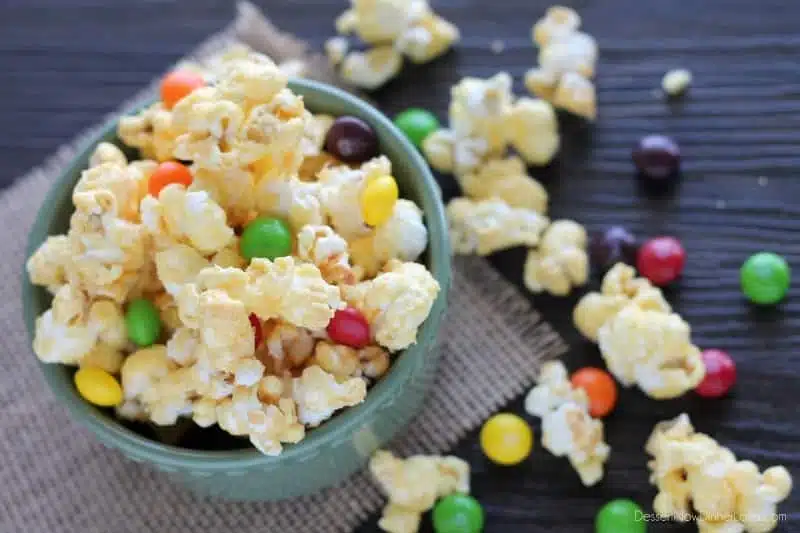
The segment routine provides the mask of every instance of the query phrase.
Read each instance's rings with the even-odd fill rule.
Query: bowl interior
[[[307,108],[317,113],[326,113],[334,116],[355,115],[372,125],[379,137],[381,150],[392,162],[394,175],[401,190],[401,196],[415,201],[423,209],[429,233],[429,246],[422,259],[442,288],[428,318],[420,329],[417,342],[397,357],[388,374],[373,387],[362,404],[343,411],[320,427],[309,432],[306,438],[298,444],[286,446],[280,457],[268,457],[251,448],[227,451],[199,451],[167,445],[145,437],[125,427],[106,411],[95,408],[80,398],[72,383],[74,369],[54,364],[40,364],[43,374],[57,398],[64,402],[75,417],[98,435],[103,442],[114,444],[135,459],[150,460],[166,466],[210,469],[231,467],[231,461],[242,468],[251,465],[267,466],[285,457],[314,453],[327,443],[354,433],[373,412],[371,406],[380,398],[391,393],[408,373],[413,372],[420,357],[437,357],[430,349],[435,340],[445,306],[450,283],[450,257],[446,223],[439,189],[424,160],[416,150],[383,114],[352,95],[332,87],[308,80],[292,80],[289,87],[304,97]],[[94,146],[103,140],[120,145],[115,135],[116,120],[105,125],[100,133],[88,141],[78,157],[53,186],[42,206],[29,236],[26,260],[49,235],[62,234],[68,230],[70,217],[74,209],[71,200],[72,189],[86,167]],[[31,285],[23,268],[23,309],[26,326],[32,340],[35,318],[49,307],[51,298],[45,289]]]

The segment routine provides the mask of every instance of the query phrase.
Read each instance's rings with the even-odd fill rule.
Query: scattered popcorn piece
[[[583,389],[573,389],[569,381],[567,371],[563,364],[557,361],[551,361],[543,365],[537,385],[528,394],[525,400],[525,408],[528,413],[542,418],[542,445],[557,457],[567,456],[572,466],[578,473],[584,486],[592,486],[603,478],[603,466],[610,453],[610,448],[604,441],[604,431],[602,422],[591,417],[588,411],[588,399]]]
[[[339,383],[334,375],[326,372],[318,366],[310,366],[305,369],[300,377],[293,380],[292,387],[292,399],[297,403],[299,421],[311,427],[315,427],[332,416],[334,412],[340,409],[361,403],[366,397],[366,382],[361,378],[352,378]]]
[[[395,47],[414,63],[420,64],[429,62],[442,55],[450,49],[460,38],[460,32],[456,26],[439,16],[429,12],[421,18],[415,25],[404,32],[395,43]]]
[[[348,252],[348,243],[328,226],[321,226],[307,225],[302,228],[297,237],[297,255],[299,259],[312,263],[318,267],[325,281],[332,284],[350,284],[355,283],[356,277],[350,264]]]
[[[173,152],[175,145],[176,135],[172,126],[172,112],[164,108],[162,102],[158,102],[132,116],[124,116],[120,118],[117,129],[117,133],[120,139],[124,144],[139,149],[142,159],[153,159],[157,161],[167,161],[173,159]]]
[[[618,263],[607,272],[603,279],[600,293],[594,292],[589,293],[580,300],[573,311],[573,321],[576,328],[587,338],[597,343],[599,329],[612,318],[623,308],[630,303],[634,303],[641,308],[670,313],[672,309],[664,299],[661,291],[644,278],[636,278],[635,269],[623,263]]]
[[[524,162],[519,157],[510,156],[502,159],[491,159],[479,167],[473,173],[468,173],[459,178],[459,182],[465,194],[474,200],[499,199],[512,208],[522,208],[532,210],[543,215],[547,213],[548,195],[546,189],[537,181],[528,175]]]
[[[484,140],[487,144],[487,155],[501,153],[506,147],[506,123],[512,108],[513,96],[511,92],[512,80],[508,73],[502,72],[488,79],[466,77],[451,89],[451,100],[449,110],[450,125],[457,138],[476,138]]]
[[[404,349],[416,342],[417,330],[428,316],[440,289],[439,284],[425,267],[416,263],[391,260],[375,279],[352,286],[342,286],[346,301],[362,312],[370,324],[375,338],[379,344],[393,351]]]
[[[568,35],[578,30],[581,24],[581,19],[577,12],[567,7],[557,5],[551,7],[546,11],[545,16],[536,22],[532,28],[531,33],[531,37],[534,43],[541,47],[547,46],[551,40]]]
[[[557,116],[552,106],[547,102],[543,100],[527,98],[518,98],[511,110],[508,122],[508,138],[510,143],[522,156],[528,164],[540,166],[550,163],[558,152],[560,145]]]
[[[675,97],[685,92],[689,87],[692,81],[692,75],[690,71],[686,69],[674,69],[667,72],[663,77],[661,85],[663,90],[668,96]]]
[[[657,423],[644,449],[654,458],[647,463],[651,472],[650,481],[659,491],[653,503],[654,511],[659,515],[685,522],[695,517],[700,532],[721,532],[734,531],[752,533],[767,533],[775,528],[778,520],[777,505],[788,497],[792,487],[792,478],[784,466],[770,467],[761,473],[756,465],[749,461],[739,461],[730,450],[721,446],[711,437],[695,431],[688,416],[684,413],[674,419]]]
[[[414,533],[418,530],[421,514],[430,510],[438,499],[454,493],[468,494],[470,490],[469,480],[470,470],[466,462],[454,456],[431,456],[417,455],[404,459],[397,458],[391,452],[380,450],[375,453],[369,463],[370,472],[388,498],[388,504],[384,509],[379,525],[381,529],[390,533]]]
[[[327,57],[330,63],[335,66],[339,65],[343,61],[349,50],[349,43],[346,37],[330,37],[324,44],[324,49]]]
[[[534,210],[510,207],[501,200],[493,199],[474,201],[464,198],[456,198],[447,205],[447,212],[453,249],[456,254],[474,254],[485,256],[500,250],[523,245],[532,247],[537,245],[541,234],[549,224],[549,220]]]
[[[574,114],[585,118],[591,121],[595,120],[597,115],[596,106],[595,86],[588,80],[575,73],[569,72],[562,75],[553,95],[552,101],[555,106],[566,110]]]
[[[422,151],[430,165],[436,170],[445,173],[453,172],[455,165],[455,156],[454,152],[455,136],[452,130],[445,129],[441,129],[432,133],[425,138],[422,144]]]
[[[343,80],[356,86],[369,90],[377,89],[398,75],[402,66],[402,57],[399,52],[390,46],[378,46],[365,52],[353,51],[348,53],[342,60],[339,73]]]
[[[244,226],[257,216],[256,206],[255,179],[253,173],[241,168],[236,167],[217,171],[205,169],[195,169],[192,185],[188,188],[188,192],[204,192],[225,211],[227,224],[234,227]]]
[[[50,293],[54,294],[64,285],[68,282],[67,275],[69,262],[71,261],[72,251],[70,240],[66,235],[49,236],[26,262],[26,269],[31,283],[46,287]]]
[[[543,234],[538,248],[529,251],[525,265],[524,282],[527,288],[536,294],[545,291],[557,296],[566,296],[575,287],[584,285],[588,279],[589,265],[587,246],[588,237],[584,228],[579,224],[570,220],[559,220],[553,222]]]
[[[388,221],[376,228],[373,234],[357,239],[350,243],[349,247],[352,263],[361,270],[361,274],[371,278],[375,276],[390,259],[397,259],[408,262],[417,260],[427,246],[428,233],[422,219],[422,211],[411,200],[399,199],[396,203],[392,216]]]
[[[541,69],[561,75],[571,72],[579,75],[588,80],[593,78],[598,54],[598,49],[595,40],[589,35],[578,31],[574,31],[551,39],[546,46],[540,48],[538,61]]]

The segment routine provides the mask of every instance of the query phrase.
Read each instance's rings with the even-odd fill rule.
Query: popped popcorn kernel
[[[302,260],[312,263],[318,267],[325,281],[332,284],[352,284],[357,280],[350,264],[347,241],[337,234],[328,226],[305,225],[299,232],[297,238],[297,256]]]
[[[404,32],[395,43],[397,50],[407,57],[414,63],[421,64],[429,62],[446,53],[460,38],[460,32],[454,24],[435,14],[427,13],[418,22]]]
[[[456,198],[447,205],[446,211],[450,229],[450,234],[454,252],[458,254],[474,254],[485,256],[504,249],[523,245],[531,247],[538,245],[541,234],[549,224],[549,220],[534,210],[511,207],[501,200],[493,198],[485,200],[473,201],[466,198]]]
[[[553,160],[560,148],[560,140],[557,117],[552,105],[544,100],[527,98],[523,97],[518,99],[511,109],[508,121],[508,138],[510,143],[522,156],[527,164],[541,166],[546,165]]]
[[[122,167],[126,166],[128,162],[126,157],[122,151],[114,144],[106,142],[101,142],[95,149],[89,159],[89,168],[94,167],[106,163],[113,164]]]
[[[71,260],[72,252],[70,239],[66,235],[49,236],[37,249],[26,262],[26,269],[31,283],[46,287],[50,293],[55,294],[59,288],[67,283],[68,264]]]
[[[264,327],[265,344],[267,348],[266,361],[261,360],[266,363],[270,373],[278,375],[301,368],[307,364],[315,350],[316,341],[310,331],[278,320],[269,320]]]
[[[538,248],[530,250],[525,263],[524,278],[525,286],[535,294],[545,291],[557,296],[565,296],[575,287],[586,284],[589,272],[589,260],[587,250],[588,235],[580,224],[570,220],[559,220],[553,222],[544,233]]]
[[[354,51],[348,52],[341,63],[339,72],[342,79],[356,86],[369,90],[374,90],[380,87],[398,75],[402,66],[402,57],[399,52],[390,46],[379,46],[364,52]]]
[[[325,41],[324,48],[327,58],[332,65],[337,66],[343,61],[349,50],[349,43],[346,37],[332,37]]]
[[[370,324],[374,338],[381,345],[393,351],[404,349],[416,342],[417,331],[427,317],[440,290],[439,284],[421,264],[391,260],[375,279],[350,286],[343,286],[345,299],[365,316]]]
[[[492,159],[477,168],[474,172],[468,173],[459,178],[459,182],[466,196],[474,200],[499,199],[512,208],[522,208],[532,210],[543,215],[547,213],[548,195],[546,189],[537,181],[528,175],[524,162],[519,157],[510,156],[505,158]]]
[[[450,125],[457,138],[476,138],[484,140],[487,144],[487,154],[499,154],[506,146],[506,124],[512,108],[513,96],[511,92],[512,80],[508,73],[502,72],[488,79],[466,77],[451,89],[451,100],[449,110]]]
[[[440,172],[447,173],[452,172],[455,168],[455,156],[454,152],[455,142],[455,136],[452,130],[444,129],[440,129],[430,134],[423,140],[422,147],[422,151],[431,167]]]
[[[318,366],[310,366],[305,369],[300,377],[293,380],[292,385],[292,399],[297,403],[298,418],[302,423],[311,427],[315,427],[332,416],[334,412],[340,409],[361,403],[366,398],[366,384],[364,380],[358,377],[348,379],[340,383],[333,374],[327,372]]]
[[[584,390],[573,388],[568,378],[566,369],[562,363],[553,361],[543,364],[537,385],[528,394],[525,400],[525,410],[530,414],[542,418],[542,445],[557,457],[567,456],[585,486],[592,486],[603,478],[603,466],[610,453],[610,448],[604,441],[603,421],[593,419],[588,412],[588,398]]]
[[[139,149],[142,158],[155,160],[160,162],[172,160],[176,136],[172,126],[172,112],[166,109],[161,102],[157,102],[135,115],[121,117],[118,124],[117,133],[120,139],[125,145]]]
[[[673,419],[656,424],[645,446],[646,452],[654,458],[647,463],[651,473],[650,482],[659,490],[653,504],[656,514],[685,522],[695,517],[700,531],[738,531],[750,533],[767,533],[775,528],[778,520],[777,504],[787,498],[792,486],[791,476],[783,466],[773,466],[761,472],[753,462],[738,460],[730,450],[721,446],[712,438],[695,430],[688,416],[684,413]]]
[[[552,97],[552,102],[555,106],[566,110],[578,116],[585,118],[590,121],[595,120],[597,115],[595,87],[591,82],[577,74],[572,72],[568,72],[563,75],[558,84]]]
[[[578,30],[581,24],[581,19],[578,13],[572,9],[567,7],[557,5],[551,7],[546,11],[545,16],[536,22],[532,28],[531,33],[531,37],[534,43],[541,47],[547,46],[551,40],[570,34]]]
[[[369,469],[373,477],[387,497],[388,503],[384,509],[379,525],[386,532],[413,533],[418,530],[421,514],[430,510],[438,499],[454,493],[468,494],[470,490],[469,478],[470,472],[469,466],[465,461],[453,456],[433,456],[417,455],[402,459],[395,457],[391,452],[379,450],[372,457],[369,464]]]

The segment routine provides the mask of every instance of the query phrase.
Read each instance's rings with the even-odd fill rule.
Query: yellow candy
[[[361,206],[363,218],[368,225],[373,226],[379,226],[388,220],[392,215],[394,208],[399,196],[399,192],[397,184],[392,176],[380,176],[368,182],[361,196]]]
[[[508,413],[500,413],[489,418],[480,431],[480,442],[484,453],[493,462],[503,465],[514,465],[519,463],[530,455],[533,444],[533,433],[528,423],[519,416]]]
[[[74,374],[74,382],[79,393],[84,399],[93,404],[104,407],[109,407],[114,406],[122,402],[123,396],[123,392],[120,384],[117,379],[107,372],[97,367],[82,367]]]

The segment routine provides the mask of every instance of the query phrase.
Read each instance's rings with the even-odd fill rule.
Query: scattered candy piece
[[[643,513],[641,507],[630,499],[615,499],[604,505],[597,514],[595,522],[595,533],[645,533],[647,528]]]
[[[327,333],[333,342],[359,349],[368,345],[371,338],[369,324],[363,314],[358,310],[349,306],[348,308],[337,310],[327,327]]]
[[[249,315],[249,319],[254,335],[254,346],[256,350],[259,347],[263,341],[263,329],[260,320],[256,314],[252,313]]]
[[[762,305],[776,304],[784,298],[790,286],[791,270],[785,259],[778,255],[770,252],[761,252],[751,256],[742,266],[740,272],[740,279],[742,291],[751,302]]]
[[[161,99],[164,105],[167,109],[171,109],[176,103],[196,89],[205,86],[205,79],[198,73],[186,70],[177,70],[167,74],[161,81],[160,90]]]
[[[392,217],[395,205],[399,197],[399,190],[396,182],[393,177],[388,175],[375,178],[367,183],[361,196],[361,206],[363,219],[369,225],[375,227],[381,225]]]
[[[585,367],[575,372],[571,378],[572,387],[584,389],[589,399],[589,413],[594,417],[601,418],[606,416],[614,409],[617,399],[617,387],[615,382],[608,372],[601,369],[589,367]]]
[[[484,520],[484,512],[482,507],[476,499],[466,494],[454,493],[440,500],[433,509],[432,518],[435,533],[479,533],[483,530]]]
[[[530,455],[533,443],[533,433],[528,423],[519,416],[509,413],[501,413],[493,416],[487,420],[480,432],[480,440],[481,446],[486,456],[495,463],[508,466],[520,463]]]
[[[736,367],[734,362],[730,356],[725,352],[717,349],[710,349],[702,352],[702,356],[705,367],[705,377],[696,388],[695,391],[698,395],[708,398],[718,398],[726,395],[733,386],[736,380]]]
[[[330,152],[336,159],[348,163],[361,163],[375,157],[378,153],[378,141],[376,133],[367,123],[357,117],[349,116],[343,116],[336,119],[327,133],[325,144],[326,151]]]
[[[430,134],[437,130],[441,127],[439,122],[435,115],[426,110],[418,108],[410,108],[397,115],[394,120],[395,125],[408,137],[411,142],[421,149],[424,139]]]
[[[617,263],[635,264],[638,246],[635,236],[623,227],[613,226],[600,233],[593,233],[589,247],[592,265],[597,269],[600,274],[604,274]]]
[[[261,217],[252,221],[244,228],[239,243],[241,255],[248,261],[257,258],[265,258],[272,260],[291,255],[292,251],[292,237],[290,228],[283,220],[269,217]]]
[[[662,135],[649,135],[640,139],[632,154],[633,161],[641,177],[654,185],[665,185],[669,179],[677,177],[680,167],[680,149],[676,142],[670,138]]]
[[[674,69],[667,72],[662,79],[662,89],[668,96],[672,97],[679,96],[687,90],[692,80],[692,75],[690,71],[686,69]]]
[[[117,379],[107,372],[99,368],[90,366],[81,368],[74,374],[74,381],[79,394],[86,400],[95,405],[103,407],[109,407],[114,406],[122,402],[123,394],[121,386]]]
[[[148,180],[148,191],[153,197],[158,198],[162,189],[168,185],[173,184],[180,184],[186,187],[192,184],[193,178],[189,168],[181,163],[174,161],[167,161],[159,164]]]
[[[643,244],[638,253],[637,262],[637,269],[642,276],[648,279],[655,285],[662,286],[669,284],[680,276],[684,268],[686,257],[685,251],[679,241],[672,237],[661,236],[651,239]]]
[[[146,347],[152,345],[159,338],[161,331],[161,323],[159,311],[153,303],[146,299],[137,299],[129,302],[125,317],[125,321],[128,338],[140,347]]]

